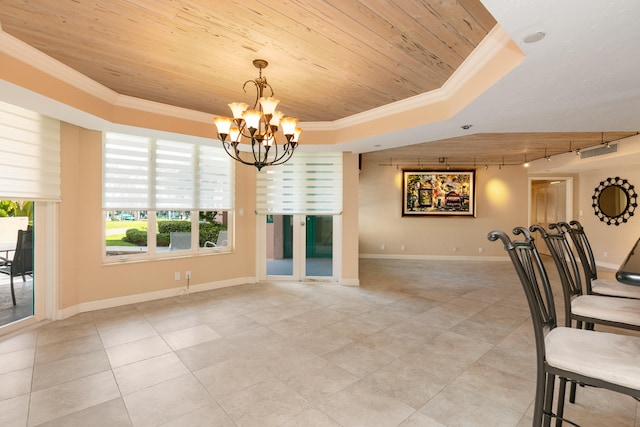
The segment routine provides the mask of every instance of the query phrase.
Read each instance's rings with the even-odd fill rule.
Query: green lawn
[[[147,221],[111,221],[109,220],[105,222],[106,238],[106,246],[137,246],[122,240],[125,236],[128,229],[136,229],[146,231],[147,229]]]

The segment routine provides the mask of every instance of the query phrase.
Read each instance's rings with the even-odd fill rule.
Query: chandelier
[[[219,138],[227,154],[235,160],[247,165],[253,165],[259,170],[266,166],[281,165],[289,160],[298,144],[298,140],[301,130],[298,126],[298,119],[286,116],[276,108],[280,100],[273,98],[274,93],[266,78],[262,76],[262,70],[268,66],[268,62],[261,59],[255,59],[252,64],[259,69],[259,77],[253,80],[247,80],[242,87],[245,92],[247,84],[252,83],[256,89],[256,98],[251,110],[248,104],[240,102],[228,103],[234,118],[219,116],[213,119],[217,129]],[[253,159],[249,154],[241,155],[240,145],[242,141],[250,143]],[[277,132],[281,126],[286,142],[278,145],[277,138]],[[270,91],[270,96],[264,97],[265,88]]]

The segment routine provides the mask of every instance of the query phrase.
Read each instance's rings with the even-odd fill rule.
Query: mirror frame
[[[601,181],[594,191],[592,206],[595,214],[600,220],[608,225],[614,225],[618,226],[622,223],[626,223],[634,214],[634,212],[637,207],[637,195],[634,189],[634,186],[629,183],[628,180],[616,177],[614,178],[608,178],[604,181]],[[627,198],[626,206],[622,212],[615,216],[606,215],[602,210],[600,204],[600,199],[603,191],[611,187],[616,187],[623,191]]]

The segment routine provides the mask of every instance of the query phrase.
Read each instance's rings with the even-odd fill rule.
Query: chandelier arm
[[[274,96],[274,92],[271,86],[271,85],[266,82],[266,78],[265,77],[263,88],[267,88],[269,89],[271,93],[270,96],[272,97]]]
[[[262,164],[266,163],[260,158],[262,157],[261,150],[261,145],[260,141],[259,141],[254,138],[252,138],[251,146],[252,150],[253,157],[256,164]],[[257,154],[256,152],[257,149]]]
[[[286,148],[286,143],[282,148],[282,152],[278,154],[278,147],[276,144],[275,155],[273,156],[273,160],[269,162],[269,165],[274,166],[280,165],[284,163],[292,157],[288,153],[289,151],[287,146]],[[286,157],[286,160],[282,160],[285,159]]]
[[[275,160],[269,164],[271,166],[275,166],[283,164],[287,162],[292,156],[294,151],[292,150],[288,149],[284,150],[280,158]]]
[[[243,89],[245,93],[247,92],[246,87],[248,83],[252,83],[255,87],[256,91],[256,97],[252,108],[255,109],[259,104],[259,99],[262,95],[262,90],[259,83],[255,80],[247,80],[243,85]]]
[[[230,146],[232,145],[226,142],[223,142],[223,147],[228,155],[233,159],[237,161],[246,165],[255,166],[255,164],[250,162],[248,162],[243,159],[235,152],[234,152],[230,151]],[[234,151],[237,151],[239,154],[239,150],[238,150],[234,148]]]
[[[288,142],[282,145],[282,151],[280,155],[279,156],[276,154],[272,163],[272,165],[278,165],[284,163],[289,160],[293,153],[294,149],[292,149],[292,145]],[[285,159],[287,160],[282,160]]]

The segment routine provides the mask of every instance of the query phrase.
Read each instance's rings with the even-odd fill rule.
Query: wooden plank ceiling
[[[254,94],[242,92],[242,83],[259,75],[251,62],[259,57],[271,63],[264,73],[281,102],[280,110],[303,121],[331,121],[439,88],[485,36],[496,22],[478,0],[148,0],[0,0],[0,23],[3,30],[118,93],[213,114],[228,114],[227,103],[234,101],[253,102]],[[604,137],[600,134],[502,134],[476,135],[367,154],[382,163],[392,161],[432,163],[442,158],[453,164],[515,163],[523,161],[525,154],[532,158],[542,157],[545,149],[551,154],[596,144]],[[604,140],[617,139],[621,134],[605,134]]]
[[[440,87],[496,23],[478,0],[438,1],[410,0],[292,0],[288,1],[216,0],[111,0],[99,2],[92,0],[0,0],[0,21],[3,30],[119,93],[214,114],[228,114],[226,104],[235,101],[253,102],[254,93],[244,94],[241,83],[258,75],[251,62],[258,57],[271,63],[264,73],[279,99],[283,111],[304,121],[328,121],[355,114]]]

